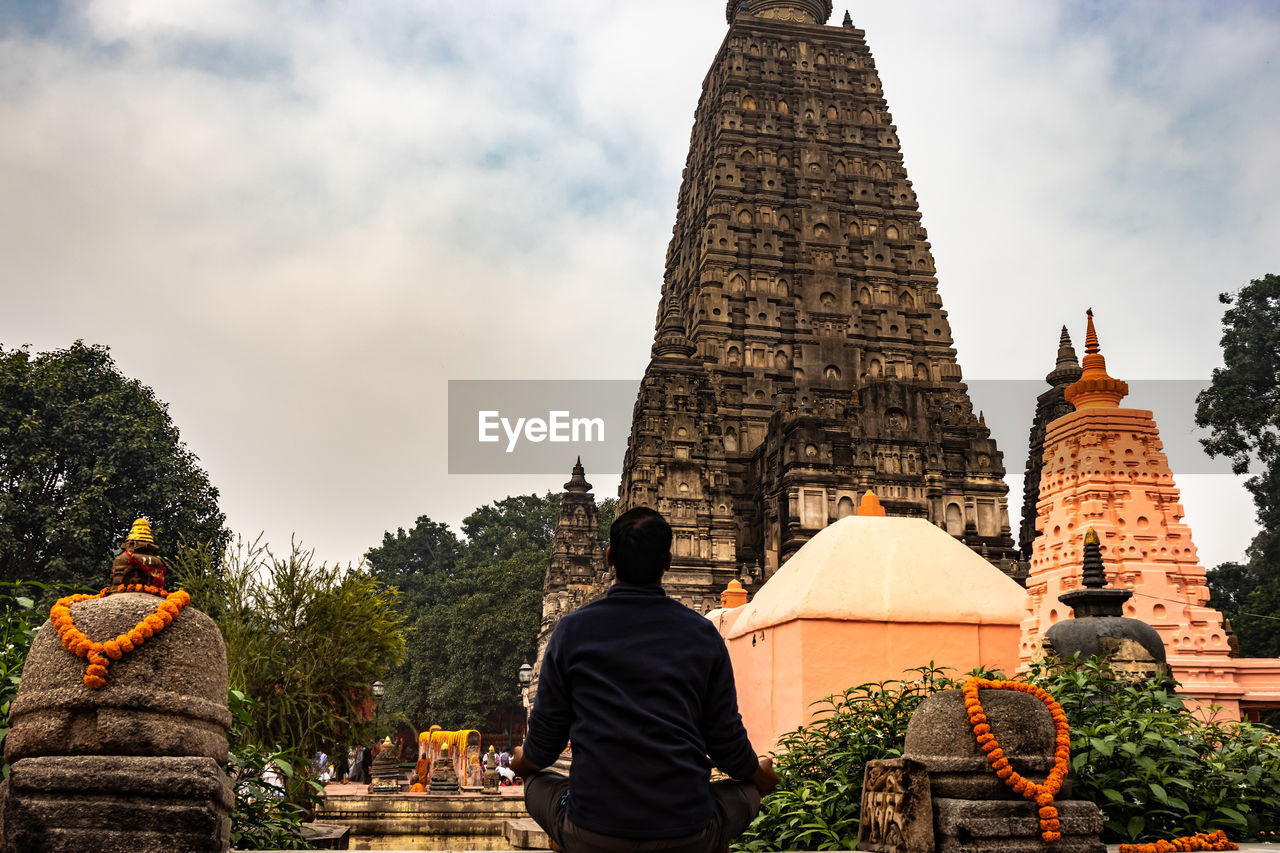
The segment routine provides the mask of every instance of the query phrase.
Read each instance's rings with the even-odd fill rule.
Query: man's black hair
[[[662,515],[650,508],[636,507],[617,517],[610,526],[610,556],[619,581],[635,584],[657,584],[668,566],[672,542],[672,528]]]

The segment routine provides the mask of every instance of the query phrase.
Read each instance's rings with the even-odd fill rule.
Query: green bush
[[[816,703],[815,721],[781,737],[774,762],[780,781],[778,789],[763,801],[760,814],[735,844],[734,851],[804,850],[852,849],[857,839],[864,766],[866,761],[901,756],[908,719],[923,699],[935,692],[957,686],[941,669],[931,665],[908,671],[919,674],[919,679],[862,684]]]
[[[8,716],[12,703],[16,697],[26,657],[36,633],[47,617],[49,606],[56,596],[64,594],[71,588],[61,584],[49,585],[31,581],[0,582],[0,723],[0,756],[9,730]],[[10,766],[0,757],[0,778],[8,779]]]
[[[25,658],[38,628],[43,621],[43,614],[36,610],[34,599],[21,594],[24,583],[0,583],[0,712],[4,717],[4,724],[0,731],[0,748],[8,731],[8,714],[13,701],[16,697]],[[9,776],[10,766],[0,758],[0,773],[5,779]]]
[[[233,717],[233,727],[229,737],[231,748],[225,770],[233,785],[234,803],[231,819],[231,847],[242,850],[285,850],[312,849],[302,836],[302,824],[323,798],[323,785],[309,778],[309,763],[296,753],[268,750],[244,739],[246,731],[254,727],[254,702],[242,692],[234,689],[229,692],[229,704]]]
[[[1073,661],[1057,666],[1035,668],[1029,677],[1059,700],[1072,726],[1071,796],[1097,802],[1105,818],[1104,840],[1112,842],[1165,839],[1197,831],[1225,830],[1235,841],[1275,841],[1280,830],[1280,736],[1266,726],[1205,720],[1188,712],[1167,679],[1138,687],[1116,680],[1104,661]],[[815,721],[781,737],[775,759],[781,785],[763,802],[760,814],[734,846],[735,851],[851,849],[857,838],[864,762],[901,756],[909,717],[925,697],[960,684],[932,665],[914,670],[920,678],[860,685],[819,702]],[[980,672],[984,677],[999,677],[998,673]]]
[[[1094,801],[1104,812],[1106,840],[1114,842],[1150,841],[1195,832],[1223,829],[1234,841],[1275,840],[1280,827],[1280,738],[1269,728],[1244,722],[1208,721],[1186,711],[1172,681],[1164,680],[1138,686],[1115,680],[1104,661],[1074,661],[1052,669],[1040,667],[1031,675],[1060,702],[1071,724],[1072,744],[1071,779],[1074,797]]]

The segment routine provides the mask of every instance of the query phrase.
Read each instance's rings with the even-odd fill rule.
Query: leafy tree
[[[1216,580],[1215,596],[1229,599],[1231,607],[1223,607],[1237,633],[1242,655],[1266,657],[1280,655],[1280,620],[1266,618],[1280,608],[1280,276],[1267,275],[1242,288],[1238,294],[1223,293],[1218,297],[1224,305],[1222,346],[1225,366],[1213,370],[1211,385],[1197,397],[1197,424],[1211,433],[1202,443],[1209,455],[1228,457],[1236,474],[1254,473],[1244,483],[1252,495],[1262,531],[1248,550],[1249,562],[1242,572],[1225,564],[1211,575],[1211,587]]]
[[[172,544],[181,539],[210,544],[219,551],[230,539],[217,504],[218,493],[181,439],[163,404],[148,387],[119,373],[106,348],[77,342],[67,349],[32,356],[26,349],[0,349],[0,580],[13,581],[31,578],[100,587],[119,544],[135,517],[148,517],[156,533]]]
[[[407,603],[421,604],[440,594],[440,588],[454,579],[463,544],[447,525],[435,522],[426,516],[420,516],[409,532],[400,527],[395,534],[385,532],[381,546],[368,550],[365,557],[371,575],[382,583],[398,586]]]
[[[1280,657],[1280,622],[1276,619],[1280,611],[1280,580],[1256,547],[1252,546],[1248,553],[1252,558],[1246,563],[1226,562],[1207,573],[1207,584],[1211,593],[1209,605],[1221,611],[1230,622],[1242,655],[1248,657]]]
[[[215,619],[226,643],[231,687],[252,700],[253,717],[237,723],[242,743],[307,757],[322,749],[329,752],[375,735],[370,686],[403,658],[404,642],[399,594],[366,573],[316,562],[314,554],[294,543],[287,558],[275,557],[265,545],[240,543],[217,560],[206,551],[184,548],[172,561],[176,575],[197,606]]]
[[[404,607],[409,622],[405,662],[387,678],[385,708],[404,715],[419,729],[436,724],[448,729],[485,726],[487,720],[508,712],[516,697],[515,673],[524,661],[532,662],[541,615],[542,591],[559,504],[558,494],[512,496],[477,509],[461,523],[467,540],[459,542],[447,527],[420,516],[413,530],[384,535],[382,547],[371,549],[365,557],[379,578],[395,579],[404,594]]]
[[[607,498],[597,503],[597,511],[600,545],[602,553],[609,547],[609,531],[617,513],[617,506],[618,502],[616,498]]]

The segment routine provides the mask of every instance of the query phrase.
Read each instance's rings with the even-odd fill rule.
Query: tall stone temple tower
[[[759,584],[826,524],[854,512],[861,492],[872,489],[890,515],[925,517],[993,560],[1014,557],[1001,454],[967,395],[941,300],[929,244],[870,51],[846,12],[843,27],[824,27],[832,11],[830,0],[729,0],[729,30],[705,79],[696,114],[658,308],[655,341],[636,404],[619,494],[619,511],[642,504],[663,511],[675,530],[673,568],[664,581],[668,593],[699,611],[717,606],[719,593],[733,577]]]
[[[1024,475],[1024,498],[1019,539],[1021,553],[1024,559],[1031,558],[1034,540],[1039,534],[1036,524],[1046,431],[1049,423],[1075,410],[1065,398],[1065,389],[1080,378],[1082,371],[1065,324],[1061,332],[1055,368],[1044,378],[1051,387],[1037,397],[1035,413],[1029,435],[1029,452]]]
[[[571,478],[565,485],[552,542],[552,552],[544,584],[542,620],[538,640],[535,670],[539,673],[546,646],[559,619],[568,613],[604,594],[612,580],[612,572],[606,564],[599,538],[597,507],[579,457],[572,470]],[[531,695],[535,695],[537,680],[535,674]]]

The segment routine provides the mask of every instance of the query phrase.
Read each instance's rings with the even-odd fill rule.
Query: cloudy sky
[[[211,476],[233,529],[283,543],[294,533],[327,560],[355,561],[387,531],[424,515],[455,524],[475,506],[512,493],[558,489],[565,477],[449,475],[445,431],[448,379],[638,379],[647,361],[664,259],[699,86],[726,30],[723,0],[436,0],[344,3],[223,0],[4,0],[0,19],[0,346],[60,349],[78,338],[110,346],[121,370],[154,388]],[[1061,323],[1082,338],[1084,308],[1094,307],[1112,374],[1132,380],[1204,379],[1219,361],[1220,293],[1280,268],[1275,252],[1280,228],[1280,6],[1265,2],[1052,2],[1048,0],[859,0],[850,10],[873,50],[924,216],[965,377],[984,380],[1039,379],[1051,368]],[[1178,477],[1204,564],[1238,557],[1253,530],[1249,498],[1233,477],[1195,472]],[[1020,496],[1021,457],[1033,400],[993,415]],[[1153,383],[1144,399],[1129,398],[1185,437],[1191,424],[1161,417],[1184,383]],[[614,494],[617,476],[593,476],[598,496]],[[1175,471],[1205,471],[1200,461],[1171,456]]]

